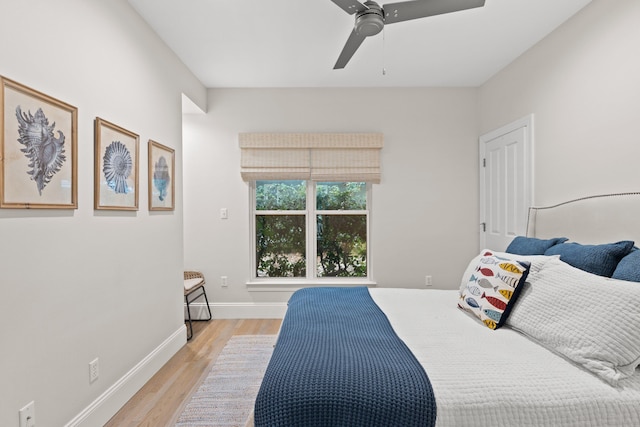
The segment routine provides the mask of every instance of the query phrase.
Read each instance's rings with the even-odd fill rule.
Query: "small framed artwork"
[[[95,157],[94,206],[96,210],[138,210],[139,188],[139,169],[138,165],[139,149],[139,135],[100,118],[95,119]]]
[[[0,76],[1,89],[0,96],[0,208],[12,208],[77,209],[77,108],[11,80]]]
[[[175,206],[174,193],[175,195],[175,154],[174,150],[149,139],[148,148],[148,157],[149,161],[148,166],[149,180],[148,185],[149,195],[149,210],[174,210]]]

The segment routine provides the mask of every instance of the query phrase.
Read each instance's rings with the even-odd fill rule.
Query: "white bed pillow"
[[[550,350],[561,355],[597,375],[612,385],[616,385],[619,380],[633,375],[640,362],[640,286],[636,283],[598,276],[575,268],[558,259],[549,259],[534,276],[530,275],[505,324],[528,336]]]

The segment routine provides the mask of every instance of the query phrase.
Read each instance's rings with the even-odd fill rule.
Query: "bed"
[[[254,407],[254,426],[576,426],[639,426],[640,422],[640,254],[633,242],[640,241],[640,193],[588,197],[550,207],[531,209],[527,235],[516,237],[505,253],[484,249],[468,263],[455,290],[377,288],[312,288],[300,290],[293,295]]]

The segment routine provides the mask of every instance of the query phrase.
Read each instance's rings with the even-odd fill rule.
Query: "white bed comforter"
[[[491,330],[457,308],[458,290],[437,290],[374,288],[369,290],[374,300],[386,314],[396,332],[411,349],[426,371],[433,386],[437,404],[437,427],[494,426],[538,426],[607,427],[640,426],[640,370],[614,388],[595,376],[507,327]]]

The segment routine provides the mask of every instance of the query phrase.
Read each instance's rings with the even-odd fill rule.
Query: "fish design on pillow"
[[[468,297],[465,300],[465,302],[471,307],[476,308],[480,308],[480,306],[478,302],[475,299]]]
[[[481,297],[482,298],[486,299],[492,306],[500,310],[505,310],[507,306],[507,303],[503,301],[498,298],[491,296],[485,294],[487,293],[483,293]]]
[[[473,284],[469,284],[468,283],[467,288],[471,294],[475,296],[479,296],[482,294],[482,290],[476,286],[473,285]]]
[[[481,273],[483,275],[487,277],[493,277],[494,275],[494,271],[488,268],[483,268],[479,267],[475,270]]]
[[[494,287],[494,285],[488,280],[483,278],[483,279],[478,280],[477,284],[481,287],[487,289],[493,289]]]
[[[502,313],[498,311],[490,309],[484,309],[483,312],[487,317],[496,322],[499,322],[502,315]]]
[[[502,296],[508,300],[510,300],[513,295],[514,291],[506,289],[501,289],[497,291],[502,295]]]
[[[512,263],[507,262],[503,263],[500,263],[499,266],[502,269],[508,272],[516,274],[522,274],[523,270],[514,264]]]
[[[494,321],[490,319],[484,319],[483,322],[485,325],[491,329],[493,329],[495,330],[497,326],[497,323]]]
[[[496,277],[499,279],[504,283],[509,286],[515,289],[518,284],[520,280],[520,277],[516,277],[505,275],[498,273],[497,272]]]

